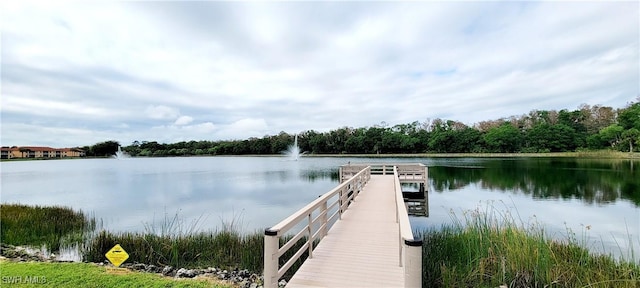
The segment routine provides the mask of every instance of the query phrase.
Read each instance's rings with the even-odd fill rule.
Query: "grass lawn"
[[[0,286],[5,287],[128,287],[223,287],[227,288],[234,286],[218,282],[212,279],[182,279],[176,280],[155,274],[118,270],[114,271],[102,266],[88,263],[51,263],[29,262],[12,262],[4,260],[0,262]]]

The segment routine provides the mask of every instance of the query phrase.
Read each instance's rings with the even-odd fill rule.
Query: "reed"
[[[178,236],[162,236],[145,233],[113,233],[101,230],[86,246],[83,253],[86,261],[101,262],[105,260],[104,254],[116,244],[120,244],[130,255],[128,262],[133,262],[189,268],[213,266],[232,269],[236,268],[247,269],[254,271],[260,271],[261,267],[263,246],[262,235],[257,233],[244,235],[234,232],[227,231],[213,232],[204,232]]]
[[[210,266],[233,269],[237,268],[257,271],[261,269],[263,245],[262,235],[258,233],[244,234],[240,232],[241,224],[241,215],[236,215],[230,220],[221,219],[221,230],[205,232],[198,232],[198,219],[187,226],[177,212],[172,218],[165,213],[164,218],[158,223],[145,224],[145,232],[130,232],[114,233],[102,230],[87,242],[83,250],[83,254],[86,261],[101,262],[105,260],[104,254],[116,244],[120,244],[129,254],[128,262],[134,262],[158,265],[169,265],[175,267],[193,268]]]
[[[204,267],[215,267],[229,269],[247,269],[255,273],[262,273],[263,267],[264,237],[262,232],[242,233],[242,214],[235,215],[230,219],[221,219],[221,230],[198,232],[198,219],[187,225],[177,213],[172,216],[165,215],[159,223],[145,224],[145,232],[127,232],[115,233],[104,230],[95,232],[96,220],[85,216],[82,212],[65,207],[53,207],[31,206],[16,204],[1,204],[1,243],[15,245],[28,245],[38,247],[44,245],[53,253],[66,246],[81,245],[80,252],[84,261],[95,262],[102,262],[106,260],[105,253],[116,244],[120,244],[130,256],[127,262],[189,268]],[[307,238],[303,238],[291,249],[281,257],[281,264],[291,257],[305,242]],[[288,280],[306,258],[306,252],[293,266],[285,276]],[[283,237],[281,246],[292,237]]]
[[[75,243],[82,243],[89,232],[95,228],[96,222],[95,218],[88,217],[81,211],[75,211],[71,208],[55,206],[51,207],[35,206],[30,206],[19,204],[2,204],[0,207],[0,242],[5,244],[18,245],[40,246],[45,245],[47,249],[53,252],[58,251],[63,246],[69,246]]]
[[[177,236],[161,236],[145,233],[112,233],[105,231],[101,231],[88,243],[83,252],[85,261],[96,262],[101,262],[105,260],[105,253],[116,244],[120,244],[129,254],[127,262],[152,264],[156,265],[191,268],[206,267],[217,267],[227,269],[247,269],[255,273],[263,273],[264,237],[262,233],[241,234],[233,231],[206,232]],[[281,265],[295,253],[304,243],[305,239],[301,239],[297,245],[281,257]],[[306,252],[283,277],[289,279],[306,258]],[[282,239],[283,243],[288,239]]]
[[[546,236],[543,227],[535,223],[526,224],[515,220],[509,212],[501,212],[492,207],[482,210],[467,211],[461,216],[452,215],[453,224],[444,226],[438,230],[421,231],[417,234],[423,239],[423,282],[428,287],[497,287],[503,285],[510,287],[640,287],[640,266],[624,259],[617,260],[610,256],[590,254],[581,244],[579,239],[570,236],[564,241],[549,240]]]

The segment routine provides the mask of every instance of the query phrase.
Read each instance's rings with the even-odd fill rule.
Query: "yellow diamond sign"
[[[115,266],[118,267],[129,258],[129,256],[127,252],[118,244],[115,245],[115,246],[108,251],[105,255],[108,260]]]

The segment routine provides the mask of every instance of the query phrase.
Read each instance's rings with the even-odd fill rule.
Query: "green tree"
[[[120,146],[118,142],[114,141],[104,141],[106,142],[101,142],[94,145],[90,147],[90,150],[91,156],[104,157],[109,157],[115,154],[118,149],[119,145]]]
[[[640,130],[640,102],[632,104],[628,107],[620,111],[617,119],[619,125],[623,127],[625,130],[635,128]]]
[[[479,148],[478,143],[481,139],[481,135],[479,131],[475,129],[467,127],[468,128],[461,129],[439,130],[432,132],[429,142],[429,149],[432,151],[442,153],[463,153],[478,152]]]
[[[600,139],[602,139],[602,141],[606,141],[612,148],[616,146],[621,142],[622,138],[622,133],[624,132],[624,128],[621,126],[617,124],[613,124],[600,130],[599,133]]]
[[[566,110],[561,110],[558,114],[558,123],[572,128],[574,132],[573,133],[573,142],[576,147],[582,147],[586,146],[587,132],[587,128],[585,122],[588,116],[583,111],[577,110],[570,112]]]
[[[487,146],[488,150],[492,152],[496,152],[509,153],[518,151],[520,147],[522,139],[522,135],[518,129],[509,123],[506,122],[501,125],[497,127],[490,128],[482,137]]]
[[[630,153],[634,151],[634,144],[636,144],[640,145],[640,130],[639,130],[635,128],[630,128],[632,129],[625,130],[621,135],[622,140],[629,143],[629,151]]]
[[[573,151],[577,146],[575,142],[575,130],[567,125],[561,124],[549,125],[551,124],[543,123],[535,126],[527,132],[526,138],[529,145],[529,150],[539,152],[554,152]]]

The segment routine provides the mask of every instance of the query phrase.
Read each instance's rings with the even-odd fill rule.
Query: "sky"
[[[525,114],[533,110],[575,110],[581,104],[623,107],[640,95],[640,15],[639,2],[516,2],[433,1],[423,2],[325,2],[97,1],[2,1],[0,5],[1,49],[1,102],[0,143],[4,146],[28,146],[75,147],[113,140],[129,146],[135,140],[168,143],[195,140],[230,140],[311,130],[325,132],[342,127],[370,127],[384,122],[391,126],[438,118],[460,121],[470,126],[478,122]]]

